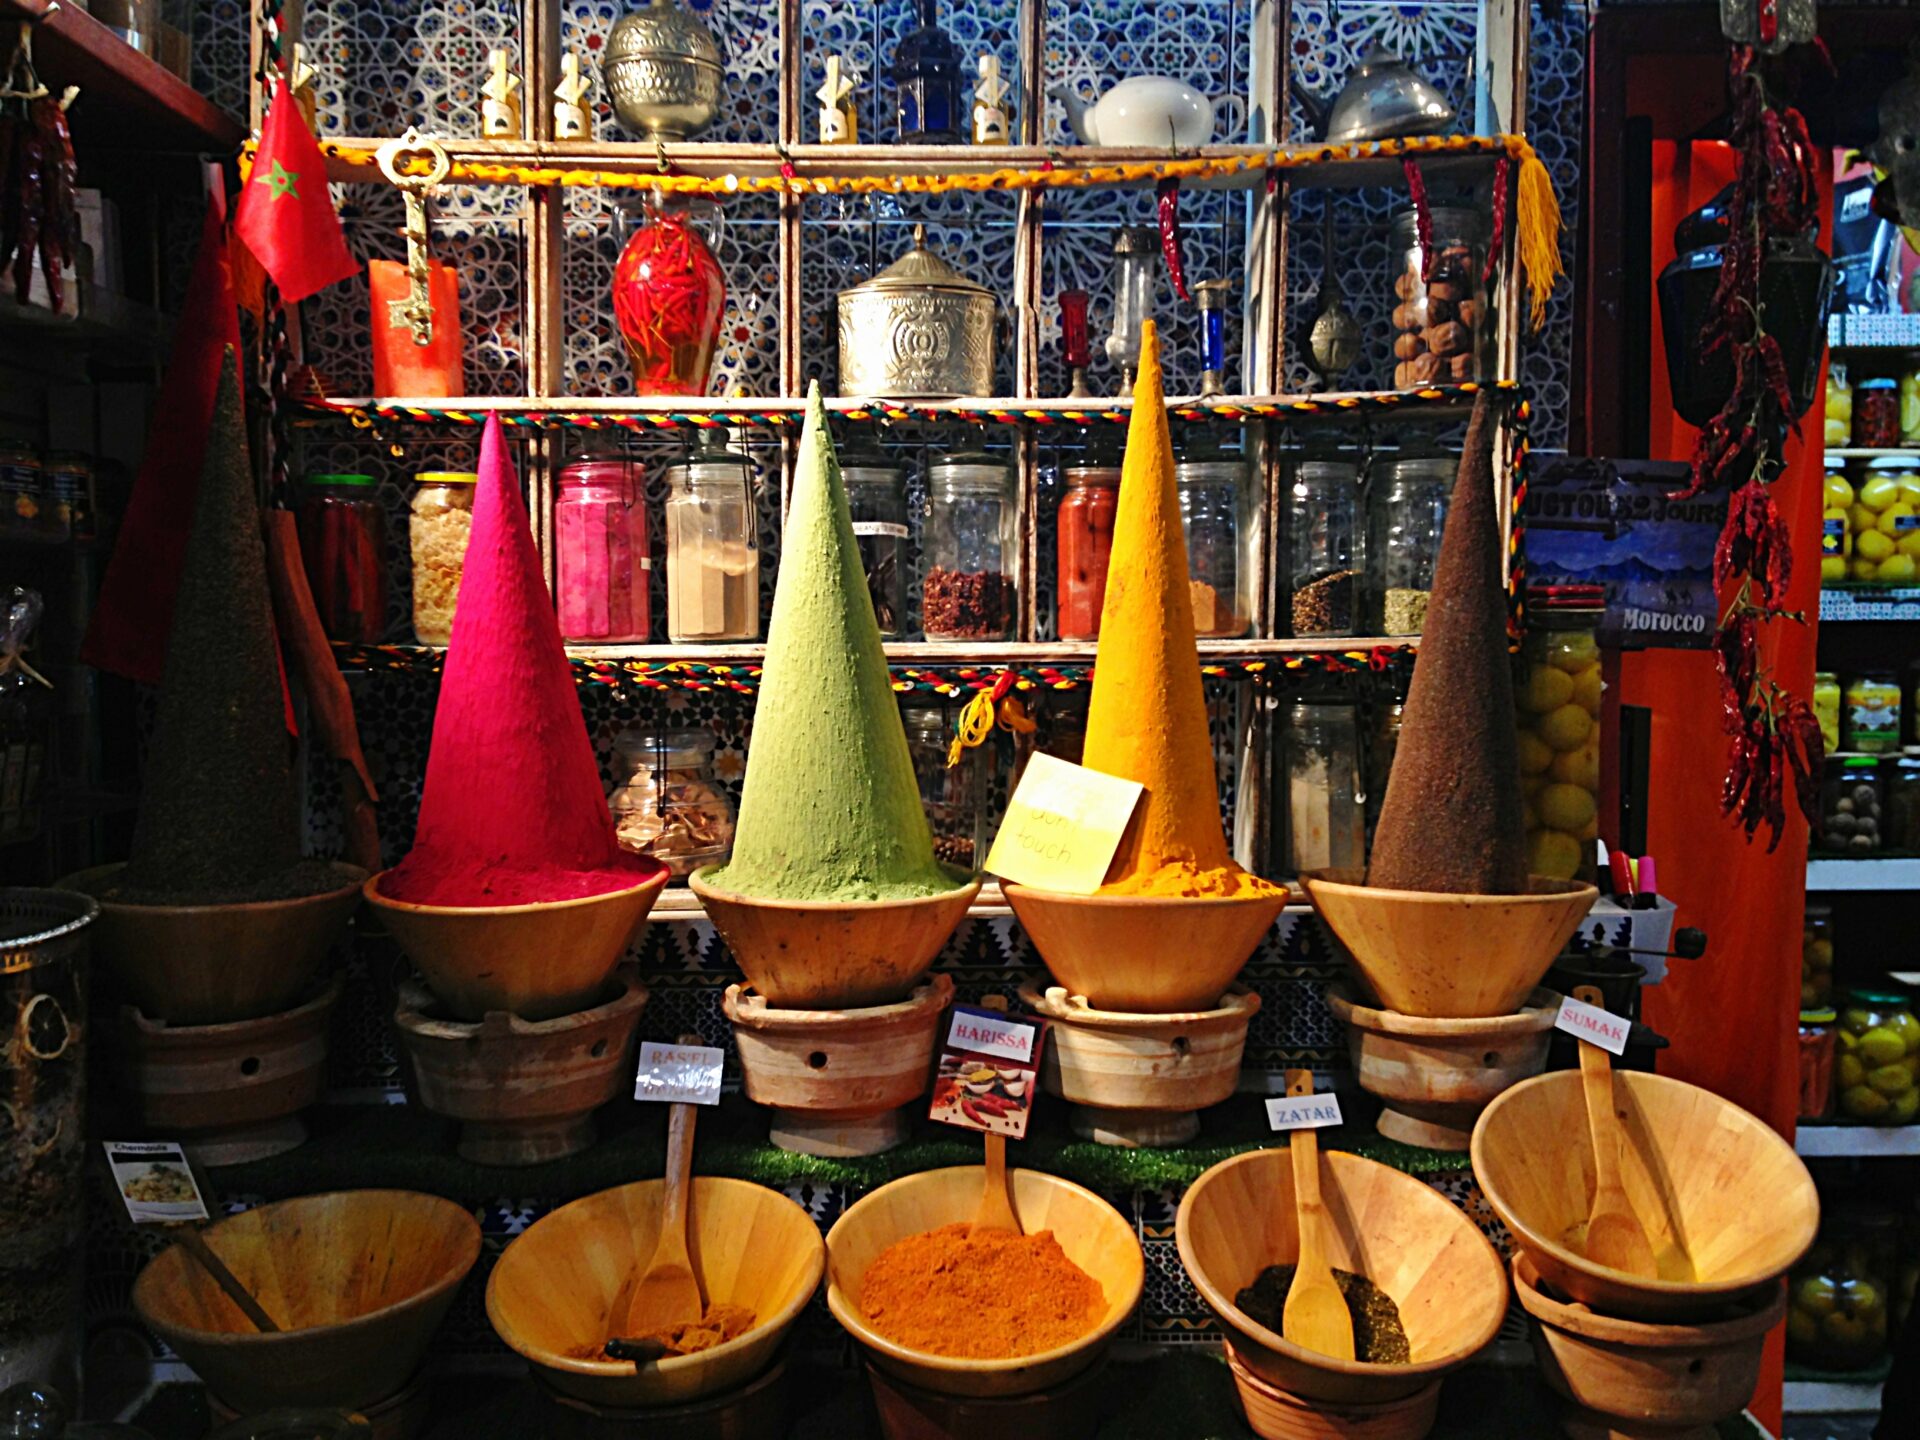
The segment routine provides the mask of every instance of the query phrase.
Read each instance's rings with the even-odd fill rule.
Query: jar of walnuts
[[[1423,244],[1415,211],[1403,211],[1391,222],[1392,252],[1398,259],[1393,285],[1395,304],[1391,317],[1394,333],[1395,387],[1401,389],[1490,379],[1493,373],[1495,331],[1490,319],[1484,273],[1488,223],[1478,211],[1457,207],[1431,206],[1427,242]]]

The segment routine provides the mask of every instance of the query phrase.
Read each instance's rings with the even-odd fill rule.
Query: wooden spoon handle
[[[1296,1208],[1300,1213],[1302,1226],[1315,1222],[1322,1208],[1316,1132],[1312,1127],[1293,1130],[1288,1137],[1294,1181]],[[1314,1078],[1311,1069],[1293,1069],[1286,1072],[1287,1092],[1288,1097],[1309,1096],[1314,1093]],[[1307,1237],[1302,1233],[1301,1246],[1305,1250]]]
[[[1594,1156],[1596,1194],[1620,1190],[1619,1167],[1619,1139],[1611,1058],[1602,1048],[1583,1038],[1577,1041],[1585,1102],[1589,1118],[1590,1140]],[[1580,986],[1575,989],[1574,998],[1588,1004],[1601,1005],[1603,996],[1596,986]]]
[[[183,1226],[176,1233],[179,1243],[215,1281],[221,1290],[247,1317],[261,1333],[278,1333],[280,1329],[251,1293],[244,1288],[225,1263],[211,1248],[197,1229],[190,1226]]]

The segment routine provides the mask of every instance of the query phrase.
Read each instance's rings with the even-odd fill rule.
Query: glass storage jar
[[[642,223],[633,231],[616,263],[611,287],[615,322],[629,353],[637,395],[704,395],[725,308],[726,290],[723,271],[696,223],[718,214],[712,205],[685,205],[668,210],[648,206]]]
[[[1846,461],[1829,459],[1824,480],[1823,514],[1821,536],[1821,576],[1823,584],[1836,584],[1849,577],[1849,561],[1852,555],[1851,513],[1854,503],[1854,490],[1846,475]]]
[[[681,883],[697,869],[727,860],[735,829],[735,808],[726,791],[716,782],[713,771],[714,737],[704,730],[653,734],[629,729],[617,737],[614,746],[617,784],[609,799],[618,842],[624,849],[662,861],[668,867],[671,883]]]
[[[1289,532],[1292,631],[1296,637],[1355,635],[1364,547],[1357,466],[1340,460],[1302,460],[1296,465],[1290,493]]]
[[[1396,753],[1404,714],[1404,703],[1375,705],[1364,754],[1365,767],[1363,777],[1366,800],[1365,809],[1369,837],[1378,818]]]
[[[1846,365],[1830,355],[1825,393],[1823,436],[1826,448],[1846,447],[1851,441],[1853,409],[1853,391]]]
[[[645,643],[651,627],[649,526],[644,498],[644,467],[618,456],[578,455],[560,469],[554,511],[555,571],[558,619],[562,635],[568,643]]]
[[[442,646],[448,645],[471,529],[476,473],[439,471],[417,474],[410,507],[409,538],[411,558],[413,627],[418,644]]]
[[[1064,641],[1097,640],[1107,583],[1120,476],[1119,467],[1094,464],[1063,466],[1062,478],[1065,489],[1056,514],[1057,563],[1056,578],[1057,636]]]
[[[373,475],[338,473],[307,476],[296,520],[304,570],[321,625],[331,640],[362,644],[377,644],[385,629],[385,519]]]
[[[1196,635],[1201,638],[1228,638],[1243,635],[1248,627],[1247,607],[1242,604],[1239,576],[1239,504],[1247,466],[1235,458],[1184,459],[1176,465],[1175,478],[1186,541],[1190,590]]]
[[[75,517],[87,508],[92,487],[92,462],[88,456],[74,451],[54,451],[47,456],[42,469],[42,497],[41,534],[48,539],[63,542],[73,534]]]
[[[1876,1364],[1886,1353],[1898,1241],[1898,1220],[1892,1213],[1855,1205],[1839,1207],[1823,1219],[1817,1241],[1790,1274],[1786,1353],[1793,1362],[1823,1370],[1861,1370]]]
[[[963,871],[975,871],[984,861],[991,838],[988,826],[990,784],[997,753],[994,739],[964,751],[958,764],[948,767],[948,757],[958,713],[940,706],[906,706],[901,717],[923,805],[933,837],[936,858]]]
[[[1366,549],[1369,603],[1379,635],[1416,636],[1423,628],[1444,526],[1450,489],[1458,467],[1457,459],[1407,456],[1391,460],[1376,460],[1371,478]]]
[[[928,513],[923,544],[926,571],[923,586],[922,621],[928,641],[994,641],[1012,638],[1017,618],[1015,579],[1016,541],[1012,472],[1003,460],[984,453],[962,453],[938,459],[928,466]]]
[[[1830,1111],[1836,1047],[1835,1037],[1836,1013],[1832,1008],[1802,1009],[1799,1015],[1797,1046],[1799,1089],[1798,1119],[1804,1121],[1826,1119]]]
[[[1832,672],[1816,672],[1811,695],[1811,707],[1820,726],[1826,752],[1831,753],[1840,750],[1840,715],[1842,692],[1837,675]]]
[[[1316,701],[1296,701],[1287,708],[1283,739],[1287,833],[1287,873],[1291,875],[1331,867],[1360,867],[1366,863],[1365,794],[1356,711],[1352,704]]]
[[[1901,724],[1901,692],[1893,672],[1869,672],[1848,678],[1843,694],[1843,735],[1846,750],[1868,754],[1892,753],[1900,748]]]
[[[1885,789],[1885,821],[1886,843],[1889,848],[1906,852],[1920,852],[1920,756],[1907,755],[1891,762],[1884,777]]]
[[[1884,794],[1875,759],[1856,756],[1826,761],[1821,789],[1821,821],[1817,841],[1826,851],[1865,855],[1884,848]]]
[[[1910,354],[1904,357],[1899,378],[1900,410],[1900,444],[1907,445],[1920,444],[1920,355]]]
[[[38,536],[41,532],[41,512],[44,481],[39,453],[32,447],[20,442],[0,441],[0,535],[19,537]]]
[[[1898,383],[1894,378],[1881,376],[1860,379],[1854,386],[1852,408],[1852,444],[1859,448],[1884,449],[1896,447],[1900,442],[1900,401]]]
[[[1481,212],[1461,207],[1429,206],[1431,260],[1419,237],[1416,213],[1411,209],[1395,215],[1391,227],[1391,252],[1396,260],[1392,282],[1395,302],[1391,317],[1394,334],[1395,387],[1400,389],[1491,378],[1494,369],[1495,335],[1483,273],[1489,223]]]
[[[757,510],[755,504],[752,460],[729,447],[722,435],[703,430],[689,451],[664,473],[668,489],[663,518],[666,535],[667,632],[671,641],[702,643],[755,640],[760,634],[760,595]]]
[[[1835,951],[1832,907],[1828,904],[1810,903],[1804,908],[1801,1003],[1803,1007],[1822,1007],[1831,1005],[1835,1000],[1834,977]]]
[[[1920,574],[1920,472],[1911,458],[1882,456],[1868,462],[1855,498],[1848,508],[1848,576],[1856,582],[1910,586]],[[1827,574],[1824,524],[1831,519],[1831,506],[1839,497],[1838,487],[1832,487],[1833,493],[1826,497],[1827,510],[1823,510],[1823,580]]]
[[[1529,628],[1522,646],[1520,679],[1516,689],[1519,758],[1525,803],[1530,871],[1556,879],[1595,879],[1601,756],[1602,658],[1596,634],[1602,615],[1603,589],[1598,586],[1533,587],[1528,596]]]
[[[895,639],[906,633],[908,624],[907,577],[910,561],[906,488],[907,470],[871,444],[855,444],[841,451],[841,469],[854,533],[871,602],[882,638]]]
[[[1920,1025],[1908,996],[1896,990],[1856,989],[1848,991],[1840,1008],[1836,1044],[1834,1091],[1839,1118],[1884,1125],[1913,1124],[1920,1111]]]

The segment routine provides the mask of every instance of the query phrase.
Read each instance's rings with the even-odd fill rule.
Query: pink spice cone
[[[575,899],[637,885],[657,872],[657,863],[623,852],[618,846],[569,664],[497,416],[489,416],[482,440],[471,535],[443,674],[414,847],[381,881],[382,895],[408,903],[476,907]]]

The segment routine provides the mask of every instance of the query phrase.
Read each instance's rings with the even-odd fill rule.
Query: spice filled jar
[[[687,454],[664,473],[668,491],[663,517],[666,542],[667,633],[672,641],[704,643],[754,640],[760,634],[760,595],[757,509],[755,505],[752,462],[747,455],[731,449],[717,432],[701,431]]]
[[[321,624],[330,640],[371,645],[380,641],[385,628],[385,520],[374,476],[352,473],[308,475],[296,519],[303,566]]]
[[[1570,585],[1532,588],[1528,594],[1529,622],[1515,694],[1518,716],[1518,753],[1524,794],[1530,872],[1558,879],[1595,879],[1601,756],[1602,659],[1596,632],[1602,616],[1603,587]]]
[[[644,498],[644,467],[618,456],[580,455],[570,460],[559,472],[554,521],[556,605],[561,633],[568,643],[641,643],[649,639],[651,623],[649,529]]]
[[[1296,637],[1354,635],[1363,558],[1363,540],[1358,468],[1344,461],[1302,460],[1297,464],[1291,486],[1289,516],[1292,631]]]
[[[1831,1008],[1803,1009],[1799,1014],[1797,1045],[1799,1092],[1798,1119],[1802,1121],[1826,1120],[1831,1111],[1837,1013]]]
[[[412,571],[413,627],[418,644],[442,646],[448,645],[471,530],[476,472],[439,472],[418,473],[410,506],[409,541]]]
[[[1391,226],[1391,250],[1395,256],[1393,325],[1396,389],[1486,379],[1493,374],[1494,334],[1483,273],[1489,222],[1480,212],[1462,207],[1430,206],[1428,243],[1421,242],[1417,212],[1409,210],[1396,215]]]
[[[993,739],[964,751],[957,765],[948,766],[949,749],[954,736],[958,712],[938,706],[910,706],[902,708],[901,717],[923,806],[932,833],[936,858],[963,871],[974,871],[984,860],[991,838],[988,827],[991,776],[997,753]]]
[[[1887,449],[1900,445],[1900,402],[1898,381],[1891,377],[1880,376],[1860,379],[1854,386],[1852,408],[1852,445],[1859,448]]]
[[[73,534],[75,517],[88,509],[93,484],[92,463],[87,455],[74,451],[55,451],[48,454],[42,469],[42,498],[40,534],[47,539],[63,542]]]
[[[1830,754],[1840,749],[1840,718],[1842,691],[1837,675],[1832,672],[1816,672],[1812,689],[1810,704],[1821,730],[1825,751]]]
[[[20,442],[0,441],[0,535],[15,537],[36,537],[40,535],[43,480],[40,456],[33,447]]]
[[[664,862],[673,883],[683,883],[692,872],[706,865],[723,863],[729,856],[735,828],[735,806],[716,780],[713,773],[714,736],[705,731],[656,734],[629,729],[616,739],[614,749],[618,781],[609,801],[619,843],[624,849]]]
[[[926,571],[923,587],[922,620],[927,640],[993,641],[1012,638],[1017,618],[1015,579],[1016,538],[1012,472],[1002,460],[983,453],[962,453],[931,462],[928,474],[928,512],[923,543]]]
[[[1353,704],[1298,700],[1287,707],[1282,737],[1286,794],[1287,843],[1285,851],[1288,875],[1326,867],[1363,867],[1366,857],[1365,802],[1357,717]]]
[[[1884,848],[1884,795],[1876,760],[1871,757],[1851,757],[1826,761],[1821,789],[1821,822],[1817,842],[1826,851],[1865,855]]]
[[[1801,1003],[1803,1007],[1822,1007],[1831,1005],[1835,999],[1834,977],[1835,951],[1832,907],[1826,904],[1810,903],[1806,906],[1803,928]]]
[[[1890,753],[1900,748],[1901,724],[1901,692],[1893,672],[1870,672],[1849,678],[1843,693],[1843,738],[1846,750],[1870,754]]]
[[[854,533],[871,602],[882,638],[899,638],[908,628],[907,580],[910,558],[905,469],[874,446],[861,442],[841,450],[841,467]]]
[[[1196,635],[1200,638],[1231,638],[1245,634],[1249,623],[1248,608],[1241,603],[1239,509],[1247,466],[1237,458],[1215,457],[1182,460],[1176,465],[1175,480],[1186,540],[1190,590]]]
[[[1893,1213],[1854,1205],[1839,1207],[1823,1218],[1818,1239],[1788,1277],[1787,1356],[1791,1361],[1820,1369],[1848,1371],[1872,1367],[1886,1354],[1899,1225]]]
[[[695,222],[717,213],[714,207],[649,208],[624,247],[613,272],[612,299],[615,321],[630,356],[636,394],[704,395],[725,307],[726,290],[723,271]]]
[[[1057,559],[1056,583],[1057,637],[1065,641],[1097,640],[1107,582],[1120,475],[1119,467],[1091,464],[1062,467],[1064,490],[1056,515]]]
[[[1848,991],[1839,1012],[1835,1064],[1835,1089],[1837,1112],[1840,1118],[1886,1125],[1911,1125],[1920,1113],[1920,1026],[1909,998],[1898,990],[1856,989]]]
[[[1423,630],[1451,488],[1458,462],[1444,457],[1404,457],[1375,463],[1370,486],[1366,551],[1370,604],[1379,635],[1415,636]]]

